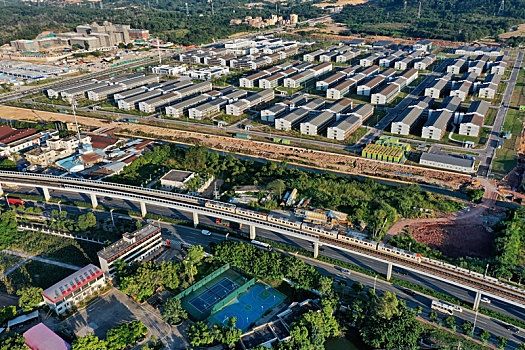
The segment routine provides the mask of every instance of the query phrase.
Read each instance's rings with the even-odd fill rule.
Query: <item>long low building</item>
[[[410,106],[406,109],[392,122],[391,127],[391,132],[395,134],[405,135],[409,135],[410,133],[418,123],[421,120],[428,115],[428,108],[432,102],[432,98],[426,97],[419,100],[419,102]]]
[[[274,99],[274,89],[266,89],[268,90],[263,90],[247,97],[239,100],[232,104],[226,105],[226,114],[237,116],[239,116],[244,113],[244,111],[259,104],[263,103],[268,102]]]
[[[482,127],[483,127],[484,121],[490,107],[490,103],[486,101],[482,100],[478,100],[472,102],[467,112],[461,119],[459,125],[459,129],[458,134],[467,136],[478,137]]]
[[[371,103],[373,104],[380,105],[384,105],[389,103],[393,101],[400,91],[400,89],[399,85],[393,83],[389,83],[381,89],[371,95]]]
[[[362,120],[359,117],[352,115],[342,118],[327,129],[327,138],[342,141],[349,137],[353,133],[359,129],[362,124]]]
[[[219,113],[222,106],[225,106],[227,103],[227,99],[218,98],[216,99],[197,106],[193,107],[188,110],[189,118],[194,119],[201,120],[207,117],[209,117]]]
[[[422,165],[454,171],[466,173],[473,173],[475,163],[474,159],[468,158],[463,158],[452,156],[439,154],[429,153],[422,153],[419,163]]]
[[[336,119],[336,115],[328,111],[324,111],[319,114],[300,124],[300,130],[301,134],[304,134],[314,136],[318,135],[322,132]]]
[[[431,114],[422,129],[422,133],[421,137],[426,139],[439,140],[444,136],[447,127],[453,115],[453,113],[447,110],[444,110]]]
[[[302,108],[297,108],[282,117],[275,120],[275,129],[280,130],[290,131],[298,125],[309,117],[309,110]]]
[[[190,108],[206,102],[209,100],[209,96],[205,95],[206,94],[202,94],[189,99],[188,99],[167,107],[165,109],[167,116],[175,118],[179,118],[184,116],[184,112]]]
[[[145,92],[148,91],[148,87],[141,86],[132,89],[117,93],[116,92],[113,96],[114,101],[117,102],[120,100],[135,96]]]
[[[118,108],[122,110],[133,110],[137,108],[138,108],[139,102],[147,100],[161,95],[163,93],[159,90],[150,90],[152,91],[147,91],[134,96],[122,99],[118,101]]]

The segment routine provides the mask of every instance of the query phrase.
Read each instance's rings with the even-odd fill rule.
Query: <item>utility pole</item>
[[[158,55],[159,61],[159,65],[161,65],[161,57],[160,44],[158,36],[157,39],[157,45]]]
[[[419,4],[418,15],[418,20],[421,16],[421,0],[420,0]]]
[[[504,10],[504,0],[502,0],[497,14],[500,15]]]

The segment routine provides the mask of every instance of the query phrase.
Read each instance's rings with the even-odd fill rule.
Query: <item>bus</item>
[[[251,243],[252,244],[258,248],[269,251],[272,251],[273,247],[269,244],[261,242],[256,240],[252,240]]]
[[[451,315],[455,314],[454,313],[454,307],[445,303],[435,300],[433,300],[431,305],[431,309],[437,310],[437,311]]]

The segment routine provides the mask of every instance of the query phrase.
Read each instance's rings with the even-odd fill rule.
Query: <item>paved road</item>
[[[475,293],[453,285],[424,276],[413,273],[409,273],[405,275],[396,275],[395,277],[448,294],[469,303],[473,303],[475,295]],[[320,248],[320,254],[353,264],[367,268],[383,276],[386,272],[386,264],[372,259],[326,247]],[[314,247],[308,242],[275,233],[270,231],[258,230],[257,235],[271,240],[293,246],[297,246],[312,251]],[[493,310],[525,321],[525,309],[521,308],[498,301],[494,301],[489,305],[485,305],[485,307]],[[191,214],[177,211],[163,207],[153,206],[148,206],[148,211],[153,214],[183,219],[191,222],[192,218]],[[98,200],[101,205],[108,206],[141,212],[137,203],[104,197]],[[62,193],[57,191],[52,194],[54,198],[60,198],[78,201],[90,202],[89,197],[82,194]],[[216,225],[214,219],[210,217],[200,216],[200,223],[205,225],[212,226]],[[15,191],[36,195],[39,193],[37,189],[21,188]],[[194,238],[193,235],[187,237],[200,243],[201,237]],[[104,212],[100,214],[106,218],[110,218],[110,213]],[[52,204],[46,204],[46,207],[57,209],[57,206]],[[12,191],[4,187],[4,191]],[[83,211],[91,209],[77,209]],[[62,205],[63,211],[66,206]],[[243,232],[247,233],[247,229]]]
[[[5,254],[15,255],[26,259],[27,260],[33,260],[66,268],[74,270],[80,270],[81,268],[77,266],[65,263],[50,259],[41,257],[34,255],[7,249],[3,249],[1,252]]]

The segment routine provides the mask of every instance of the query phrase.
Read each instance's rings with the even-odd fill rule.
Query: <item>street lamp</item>
[[[486,278],[488,272],[489,264],[490,263],[487,263],[484,275],[484,278]]]
[[[116,226],[114,221],[114,217],[113,214],[114,208],[109,210],[111,211],[110,212],[112,223],[114,227]]]
[[[11,207],[8,200],[8,195],[6,192],[5,196],[6,202],[8,207],[10,208]]]
[[[479,309],[480,308],[476,309],[475,317],[473,325],[473,335],[475,332],[476,324],[479,310]]]
[[[58,204],[59,208],[59,212],[61,213],[62,212],[61,207],[61,200],[59,200],[57,204]]]
[[[376,285],[377,277],[379,276],[375,275],[374,280],[374,287],[373,285],[374,294],[376,291]]]
[[[411,251],[411,248],[412,242],[409,242],[409,247],[408,251]]]

